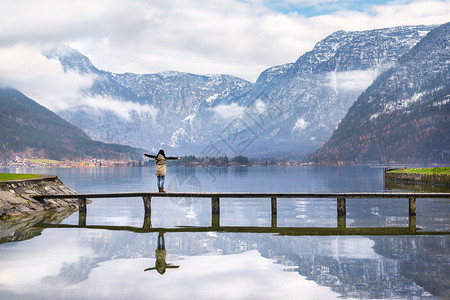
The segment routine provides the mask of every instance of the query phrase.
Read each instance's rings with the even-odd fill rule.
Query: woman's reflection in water
[[[158,239],[158,245],[156,250],[155,251],[156,262],[155,263],[155,267],[146,269],[143,271],[155,270],[162,275],[164,274],[167,268],[178,268],[181,266],[177,266],[170,264],[166,263],[166,252],[165,247],[164,232],[159,232]]]

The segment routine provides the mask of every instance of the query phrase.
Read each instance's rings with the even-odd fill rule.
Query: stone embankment
[[[396,169],[392,169],[386,168],[384,174],[385,180],[390,181],[400,181],[405,183],[424,184],[433,185],[446,186],[450,186],[450,174],[431,174],[409,173],[395,172]]]
[[[76,192],[66,186],[59,180],[57,176],[45,175],[41,175],[40,177],[31,179],[4,181],[0,181],[0,219],[4,219],[37,213],[50,211],[61,212],[67,210],[74,210],[78,208],[78,199],[51,199],[37,200],[29,196],[31,195],[40,194],[76,194]]]

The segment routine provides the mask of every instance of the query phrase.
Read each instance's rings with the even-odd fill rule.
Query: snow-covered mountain
[[[261,74],[252,90],[245,96],[247,101],[262,94],[275,102],[281,111],[276,121],[259,140],[254,143],[252,151],[264,151],[271,152],[275,148],[282,152],[303,153],[317,149],[327,140],[360,94],[366,89],[381,72],[394,65],[399,57],[407,52],[431,30],[434,26],[404,26],[400,27],[356,32],[338,31],[319,42],[311,51],[304,54],[294,63],[268,69]]]
[[[375,82],[359,97],[330,139],[314,156],[318,161],[325,162],[343,161],[348,162],[378,162],[385,163],[390,161],[410,163],[425,162],[440,162],[449,163],[450,157],[450,22],[433,30],[409,52],[399,59],[397,64],[379,76]]]
[[[71,69],[83,74],[90,74],[96,77],[91,88],[84,91],[83,100],[79,104],[67,110],[57,111],[61,116],[71,123],[83,129],[88,135],[97,140],[132,145],[155,151],[160,147],[180,149],[179,154],[196,153],[198,146],[210,142],[207,138],[213,136],[222,125],[220,121],[215,120],[216,114],[213,108],[221,104],[228,103],[252,87],[252,83],[236,77],[227,75],[198,75],[171,71],[152,74],[136,74],[130,73],[118,74],[96,69],[88,59],[76,50],[65,47],[44,53],[48,59],[58,59],[65,69]]]
[[[141,75],[129,73],[117,74],[96,69],[85,56],[72,49],[57,49],[44,53],[50,59],[58,59],[65,69],[96,76],[92,87],[84,92],[85,99],[76,106],[58,113],[69,122],[82,129],[93,138],[102,141],[126,144],[151,150],[161,147],[174,149],[173,153],[203,155],[242,154],[251,156],[278,153],[288,153],[303,154],[317,149],[327,140],[358,96],[371,84],[378,74],[395,64],[398,58],[406,53],[435,26],[404,26],[393,28],[356,32],[338,31],[321,41],[309,52],[304,54],[296,62],[266,69],[254,84],[239,78],[227,75],[198,75],[176,72],[167,72]],[[93,110],[97,102],[102,109]]]

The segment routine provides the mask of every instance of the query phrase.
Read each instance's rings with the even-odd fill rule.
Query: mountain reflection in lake
[[[449,235],[382,235],[284,236],[273,233],[225,232],[210,230],[203,232],[177,232],[178,226],[211,227],[211,204],[209,199],[175,199],[155,198],[152,202],[151,228],[166,228],[167,232],[142,232],[81,228],[52,228],[28,231],[27,240],[0,244],[0,299],[97,299],[101,298],[116,299],[130,298],[137,299],[325,299],[348,298],[449,298],[450,274]],[[184,191],[309,192],[384,192],[382,168],[365,167],[258,167],[221,169],[169,168],[166,180],[168,189]],[[79,192],[103,192],[154,191],[156,186],[153,170],[148,168],[97,168],[93,169],[32,169],[34,173],[57,174],[65,184]],[[408,200],[348,199],[346,227],[409,227]],[[316,227],[331,228],[337,226],[335,200],[285,199],[278,201],[278,227]],[[143,228],[144,210],[141,198],[128,199],[95,199],[88,205],[86,225]],[[271,227],[270,200],[255,199],[221,199],[220,226]],[[418,198],[416,225],[423,231],[450,232],[450,204],[446,201]],[[78,223],[78,212],[61,222],[76,227]],[[166,268],[162,274],[156,268],[165,264]]]

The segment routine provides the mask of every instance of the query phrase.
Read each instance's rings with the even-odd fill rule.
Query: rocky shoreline
[[[57,176],[49,175],[41,175],[37,178],[18,180],[0,181],[0,219],[6,219],[50,211],[59,212],[76,210],[78,207],[78,199],[51,199],[37,200],[31,197],[31,195],[40,194],[76,194],[76,192],[64,185]]]

